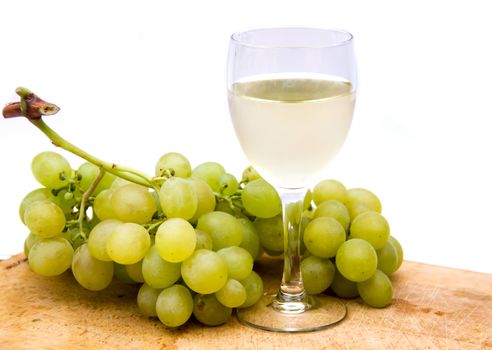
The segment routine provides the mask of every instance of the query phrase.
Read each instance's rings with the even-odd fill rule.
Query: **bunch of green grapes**
[[[43,187],[30,192],[20,204],[20,217],[30,231],[25,241],[25,253],[32,271],[44,276],[55,276],[70,270],[77,282],[86,289],[98,291],[108,287],[114,278],[126,283],[141,284],[137,298],[138,306],[143,315],[157,317],[166,326],[177,327],[187,322],[191,315],[205,325],[220,325],[230,318],[233,308],[250,307],[263,295],[263,281],[253,269],[253,263],[260,255],[260,240],[250,215],[243,208],[240,193],[244,185],[217,163],[212,162],[204,163],[192,169],[188,160],[179,153],[167,153],[157,161],[153,186],[148,188],[105,173],[101,178],[99,168],[91,163],[84,163],[75,171],[61,154],[44,151],[34,158],[32,164],[33,175]]]
[[[393,289],[389,276],[401,266],[403,259],[403,250],[397,239],[391,235],[388,221],[381,215],[382,207],[379,198],[369,190],[358,188],[348,189],[337,180],[323,180],[306,194],[303,205],[304,211],[300,221],[301,229],[301,250],[302,254],[301,271],[307,294],[318,294],[329,290],[340,297],[349,298],[360,296],[365,303],[373,307],[384,307],[390,304],[393,296]],[[254,216],[253,225],[259,236],[262,250],[273,256],[281,255],[284,249],[283,226],[279,198],[273,187],[259,177],[252,168],[248,168],[242,176],[246,183],[242,191],[242,202],[246,215]]]
[[[343,298],[353,298],[360,296],[365,303],[373,307],[383,308],[392,302],[393,290],[389,276],[399,269],[403,261],[403,250],[396,238],[390,235],[390,227],[385,217],[381,215],[382,207],[379,198],[368,190],[360,188],[347,189],[343,184],[335,180],[324,180],[317,184],[312,191],[312,199],[314,203],[309,210],[304,213],[306,221],[303,232],[303,243],[305,248],[301,265],[301,270],[307,292],[313,294],[329,290]]]
[[[32,160],[32,173],[43,187],[26,194],[20,206],[21,219],[30,231],[25,241],[25,253],[32,271],[44,276],[55,276],[70,270],[77,282],[86,289],[98,291],[108,287],[114,278],[128,284],[141,284],[137,298],[138,306],[143,315],[157,318],[168,327],[177,327],[186,323],[192,314],[201,323],[214,326],[227,322],[234,308],[250,307],[264,295],[262,278],[253,270],[254,262],[264,254],[279,255],[283,252],[283,229],[280,198],[275,189],[251,167],[245,169],[240,182],[216,162],[207,162],[192,168],[187,158],[178,153],[165,153],[157,162],[151,186],[145,187],[101,171],[96,165],[85,163],[75,170],[61,154],[43,151]],[[401,266],[403,252],[399,243],[389,233],[388,223],[382,215],[379,199],[369,191],[361,189],[346,190],[338,181],[324,180],[308,193],[303,204],[305,211],[301,218],[303,258],[301,268],[307,293],[320,294],[329,288],[340,297],[361,297],[370,306],[383,307],[391,302],[392,288],[388,276]]]

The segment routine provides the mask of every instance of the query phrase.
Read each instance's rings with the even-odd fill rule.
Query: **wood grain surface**
[[[170,349],[328,349],[332,350],[339,349],[492,349],[492,275],[410,262],[404,262],[400,270],[392,276],[395,293],[392,305],[384,309],[374,309],[366,306],[358,299],[347,301],[348,317],[338,325],[323,331],[310,333],[290,334],[271,333],[243,326],[234,317],[225,325],[218,327],[204,327],[193,321],[178,329],[168,329],[157,320],[146,318],[138,313],[136,298],[138,287],[125,285],[116,281],[107,289],[101,292],[90,292],[79,286],[68,272],[59,277],[49,278],[40,277],[31,272],[23,255],[18,255],[0,263],[0,349]],[[278,262],[269,261],[258,267],[268,285],[275,285],[280,266]]]

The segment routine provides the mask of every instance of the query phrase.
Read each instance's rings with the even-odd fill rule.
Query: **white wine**
[[[251,163],[266,180],[280,187],[295,188],[306,186],[322,172],[344,143],[351,123],[355,101],[353,87],[350,82],[333,77],[300,78],[296,77],[271,78],[271,76],[233,83],[229,91],[229,105],[234,127],[243,150]]]

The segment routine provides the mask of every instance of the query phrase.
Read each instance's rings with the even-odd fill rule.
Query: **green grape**
[[[28,259],[30,268],[36,273],[43,276],[56,276],[61,274],[69,268],[74,254],[73,248],[67,240],[62,238],[56,237],[57,238],[41,239],[32,246],[29,252]]]
[[[334,200],[326,200],[319,205],[314,212],[314,218],[323,217],[330,217],[336,219],[343,227],[345,231],[349,231],[348,230],[350,223],[350,215],[348,210],[341,202]]]
[[[219,192],[224,195],[226,196],[230,196],[235,193],[238,189],[239,188],[239,184],[236,178],[232,175],[228,173],[224,173],[220,176],[219,181]]]
[[[59,236],[62,237],[68,240],[71,244],[74,250],[78,248],[81,245],[85,243],[85,239],[83,237],[80,233],[80,229],[79,225],[70,228]],[[83,230],[83,231],[86,237],[89,235],[89,229],[85,222],[84,221]]]
[[[98,176],[100,171],[99,167],[93,164],[88,162],[83,162],[79,167],[76,174],[80,175],[80,187],[83,192],[86,192]],[[93,195],[97,195],[102,191],[110,188],[112,184],[116,177],[113,174],[106,172],[103,176],[94,190]]]
[[[301,252],[301,258],[304,259],[310,256],[314,256],[306,249],[305,250]]]
[[[229,277],[237,280],[241,280],[247,277],[251,272],[253,268],[253,259],[247,250],[243,248],[236,246],[233,246],[219,249],[217,252],[224,260],[227,266],[228,270],[228,275]]]
[[[242,243],[243,232],[242,227],[238,220],[231,215],[223,212],[216,212],[218,211],[204,214],[199,219],[196,228],[208,233],[211,237],[213,242],[213,249],[218,250],[230,246],[236,246]]]
[[[288,203],[285,208],[286,213],[285,216],[292,222],[296,224],[300,224],[302,216],[303,210],[303,205],[302,201],[298,201],[293,203]]]
[[[174,152],[170,152],[165,154],[160,157],[156,164],[155,169],[155,176],[162,176],[166,170],[170,172],[173,176],[183,178],[187,178],[191,176],[191,167],[190,163],[186,157],[179,153]]]
[[[114,261],[121,264],[127,265],[136,263],[144,257],[150,246],[150,237],[146,229],[140,225],[133,223],[124,223],[114,227],[107,241],[106,247],[108,256]]]
[[[329,287],[333,280],[335,272],[335,267],[333,263],[328,259],[322,259],[315,256],[309,256],[302,261],[300,265],[302,277],[304,282],[305,291],[309,294],[317,294],[321,293]]]
[[[247,295],[245,287],[239,281],[229,278],[225,286],[215,293],[217,300],[223,305],[230,308],[234,308],[240,306],[246,301]]]
[[[221,304],[213,294],[203,295],[197,294],[194,298],[194,303],[193,314],[197,320],[203,324],[210,326],[217,326],[226,323],[232,315],[232,309]]]
[[[74,199],[75,197],[73,193],[74,192],[70,192],[66,191],[63,196],[66,201],[70,201]]]
[[[160,204],[159,191],[155,190],[157,191],[152,191],[150,192],[155,202],[157,210],[157,215],[161,217],[162,216],[163,216],[162,208],[161,208]]]
[[[238,204],[238,199],[235,199],[232,203],[228,200],[218,199],[215,209],[215,211],[219,211],[227,213],[235,217],[236,218],[247,218],[247,216],[243,214],[239,206],[235,205]]]
[[[63,189],[59,191],[58,191],[55,202],[65,214],[70,214],[73,210],[73,208],[77,205],[80,198],[79,198],[72,193],[74,192],[68,192],[67,190]]]
[[[305,255],[306,252],[308,252],[304,243],[304,234],[307,227],[312,220],[313,222],[313,219],[311,217],[307,216],[302,216],[301,218],[300,231],[300,239],[299,237],[300,251],[301,255]]]
[[[371,210],[376,212],[381,213],[382,209],[381,202],[375,194],[368,190],[361,188],[354,188],[347,191],[347,202],[345,203],[349,209],[356,204],[365,206]]]
[[[244,208],[251,214],[260,218],[270,218],[280,214],[282,212],[280,198],[274,187],[264,180],[262,179],[258,179],[247,183],[242,192],[241,197]]]
[[[90,218],[88,222],[89,231],[93,228],[99,223],[102,221],[94,212],[93,207],[92,210],[92,215],[90,215]]]
[[[65,177],[69,177],[72,172],[69,162],[61,155],[57,153],[48,151],[37,154],[33,159],[31,165],[32,172],[36,180],[42,185],[51,189],[58,189],[67,185],[68,183]]]
[[[397,270],[397,267],[399,260],[397,249],[396,249],[391,241],[387,241],[382,248],[376,251],[378,256],[378,263],[377,268],[383,272],[388,276]]]
[[[310,189],[308,189],[304,198],[303,203],[303,208],[304,210],[308,210],[311,207],[312,203],[312,197],[313,199],[312,193]]]
[[[38,236],[33,234],[34,233],[29,233],[24,242],[24,254],[27,258],[29,254],[29,252],[34,245],[41,240],[41,237]]]
[[[25,210],[24,221],[26,225],[32,233],[44,238],[54,237],[60,234],[64,229],[66,222],[65,216],[62,210],[57,205],[49,201],[46,200],[42,201],[37,201],[30,204]]]
[[[153,317],[157,316],[156,307],[157,300],[161,292],[161,289],[155,289],[144,283],[140,288],[137,297],[137,304],[140,312],[144,315],[148,317]]]
[[[206,182],[211,187],[214,192],[220,192],[220,179],[221,175],[225,173],[225,169],[219,163],[213,162],[206,162],[199,165],[193,169],[191,177],[198,178]]]
[[[338,250],[336,256],[336,266],[339,272],[346,278],[355,282],[360,282],[369,279],[375,272],[377,268],[377,255],[372,245],[366,241],[361,239],[350,239],[342,244]]]
[[[357,283],[349,280],[344,277],[338,270],[336,270],[334,278],[331,284],[331,288],[334,293],[338,296],[344,298],[356,298],[359,294],[357,288]]]
[[[230,202],[226,200],[219,199],[216,204],[215,211],[219,211],[227,213],[234,216],[236,215],[236,211],[232,208]]]
[[[361,214],[368,211],[372,211],[370,207],[369,207],[364,204],[360,203],[355,203],[347,207],[352,222],[356,217]]]
[[[228,270],[227,265],[220,255],[210,250],[201,249],[194,252],[192,256],[186,260],[181,265],[181,276],[189,288],[198,293],[205,294],[215,293],[219,290],[226,284],[228,277]]]
[[[313,199],[316,205],[319,205],[323,202],[327,200],[336,200],[342,203],[346,203],[348,198],[347,190],[345,186],[340,182],[335,180],[330,179],[328,180],[324,180],[320,182],[314,187],[313,192]]]
[[[311,220],[314,219],[314,212],[316,211],[312,210],[304,210],[301,215],[301,221],[303,217],[304,218],[309,219]]]
[[[129,275],[126,268],[127,265],[123,265],[116,263],[113,264],[113,269],[114,277],[120,281],[126,284],[135,284],[136,282]]]
[[[72,242],[76,237],[80,235],[80,228],[78,224],[74,226],[69,226],[71,227],[63,232],[59,235],[55,237],[60,237],[65,239],[70,242],[73,246]],[[88,236],[89,231],[88,228],[87,223],[88,222],[84,221],[83,226],[83,231],[87,238]]]
[[[192,218],[197,210],[198,204],[198,198],[189,180],[176,177],[172,177],[164,182],[160,190],[160,202],[163,213],[169,218],[181,218],[187,220]]]
[[[262,252],[266,253],[268,256],[273,257],[283,257],[283,252],[273,251],[266,248],[262,247]]]
[[[263,295],[264,288],[263,286],[263,282],[260,276],[253,270],[250,275],[244,279],[239,282],[245,287],[247,295],[246,301],[239,308],[245,308],[251,306],[257,302]]]
[[[136,263],[127,265],[124,265],[127,273],[130,278],[134,281],[138,283],[142,283],[144,282],[143,271],[143,259]]]
[[[390,233],[389,225],[385,218],[379,213],[372,211],[368,211],[357,216],[352,223],[350,227],[350,236],[353,238],[358,238],[363,239],[372,244],[375,249],[381,249],[388,240]]]
[[[402,247],[399,242],[395,237],[390,235],[389,240],[397,250],[398,260],[397,264],[396,269],[395,271],[399,269],[403,261],[403,257],[404,255]]]
[[[114,191],[110,189],[106,190],[102,190],[96,197],[93,204],[93,209],[95,214],[101,221],[109,219],[116,219],[116,215],[113,210],[111,202]]]
[[[336,220],[330,217],[320,217],[311,221],[304,230],[303,241],[307,249],[314,255],[321,258],[330,258],[335,256],[339,247],[345,242],[346,236],[343,226]]]
[[[154,288],[159,289],[170,287],[181,277],[181,264],[169,262],[161,258],[154,244],[149,250],[143,260],[142,267],[141,269],[145,283]]]
[[[257,231],[261,245],[262,247],[271,252],[275,255],[283,252],[284,248],[284,240],[283,223],[281,215],[266,219],[257,218],[253,223]]]
[[[239,218],[238,220],[241,225],[243,230],[243,234],[242,241],[240,246],[248,251],[253,259],[253,260],[257,260],[260,254],[261,245],[260,243],[259,236],[253,223],[249,219],[245,218]]]
[[[113,276],[113,262],[102,261],[98,260],[91,255],[88,249],[87,244],[83,244],[75,251],[72,262],[72,271],[75,278],[80,285],[85,288],[92,291],[98,291],[106,288],[111,283]]]
[[[197,207],[193,217],[189,220],[194,223],[204,214],[214,211],[216,204],[216,199],[214,194],[212,190],[208,184],[204,181],[200,179],[196,178],[189,178],[188,181],[197,197]]]
[[[211,236],[207,233],[203,231],[196,229],[195,230],[197,240],[195,250],[201,249],[205,249],[212,250],[213,248],[213,242]]]
[[[188,321],[193,311],[193,299],[189,290],[184,286],[177,284],[162,290],[159,295],[156,302],[156,312],[158,317],[163,324],[169,327],[177,327],[182,325]]]
[[[253,166],[249,166],[243,171],[242,175],[242,179],[241,181],[246,183],[262,178],[254,168]]]
[[[155,245],[160,256],[166,261],[175,263],[184,261],[186,259],[191,256],[195,249],[197,239],[195,231],[192,225],[184,219],[178,218],[169,219],[159,226],[155,238]]]
[[[122,223],[121,221],[114,219],[108,219],[101,222],[94,227],[91,231],[87,242],[88,248],[92,256],[97,259],[103,261],[112,261],[111,257],[107,254],[107,242],[114,229]]]
[[[119,188],[120,187],[127,185],[133,185],[146,190],[147,188],[147,187],[140,185],[138,185],[125,179],[118,177],[116,177],[114,181],[112,183],[110,188],[111,190],[115,190]]]
[[[23,199],[19,207],[19,216],[24,224],[24,217],[26,208],[32,203],[41,200],[47,200],[57,204],[56,198],[52,193],[50,189],[46,188],[38,188],[28,193]]]
[[[381,308],[385,307],[391,303],[393,295],[393,290],[391,282],[386,274],[379,270],[376,270],[373,276],[367,280],[362,282],[357,282],[357,287],[359,294],[364,302],[372,307]]]
[[[111,205],[116,218],[124,222],[130,222],[140,224],[144,224],[150,222],[154,213],[156,212],[157,208],[154,198],[147,190],[133,184],[129,184],[117,188],[113,193],[111,199]]]

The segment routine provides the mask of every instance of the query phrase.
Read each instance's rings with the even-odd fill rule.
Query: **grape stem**
[[[99,172],[97,176],[83,195],[80,204],[79,214],[78,221],[80,234],[84,240],[86,242],[87,238],[84,231],[83,230],[83,221],[85,217],[86,205],[91,195],[94,191],[99,183],[102,179],[106,172],[104,169],[100,167]]]
[[[10,103],[5,106],[3,110],[3,116],[6,118],[18,117],[23,116],[29,119],[39,119],[43,115],[50,115],[55,114],[59,111],[59,107],[54,104],[46,102],[33,93],[29,90],[22,87],[16,88],[16,92],[21,98],[21,102],[16,102]]]
[[[147,187],[154,188],[151,177],[139,171],[132,168],[103,161],[93,156],[72,144],[63,138],[52,129],[40,118],[38,119],[29,119],[31,123],[44,133],[51,141],[56,146],[64,149],[98,166],[106,171],[131,182]]]
[[[21,117],[25,117],[48,137],[54,145],[74,154],[82,158],[108,172],[124,179],[143,186],[157,189],[157,185],[152,180],[149,176],[135,169],[103,161],[93,156],[72,144],[59,135],[45,123],[41,117],[44,115],[51,115],[58,112],[60,108],[54,104],[45,101],[28,89],[19,86],[15,91],[20,97],[20,102],[13,102],[6,105],[2,111],[5,118]]]
[[[157,185],[162,185],[163,181],[164,182],[175,175],[173,170],[166,169],[165,168],[160,176],[156,176],[152,178],[153,183]]]
[[[59,111],[59,107],[43,100],[27,88],[19,87],[15,91],[20,97],[20,102],[15,102],[7,104],[3,110],[3,117],[9,118],[22,116],[26,118],[49,138],[54,145],[74,154],[90,162],[104,170],[128,181],[150,188],[157,189],[157,186],[148,175],[132,168],[103,161],[93,156],[72,144],[63,138],[53,130],[42,120],[42,116],[55,114]]]
[[[164,219],[148,224],[148,228],[147,225],[144,225],[145,228],[146,226],[148,233],[149,231],[149,235],[153,229],[154,230],[157,227],[161,225],[165,220],[166,219]]]
[[[238,192],[235,193],[229,196],[216,192],[214,192],[214,194],[219,200],[223,200],[227,202],[229,205],[230,209],[234,211],[238,209],[241,211],[245,210],[244,209],[243,205],[239,202],[236,200],[241,198],[241,193],[239,189]]]

